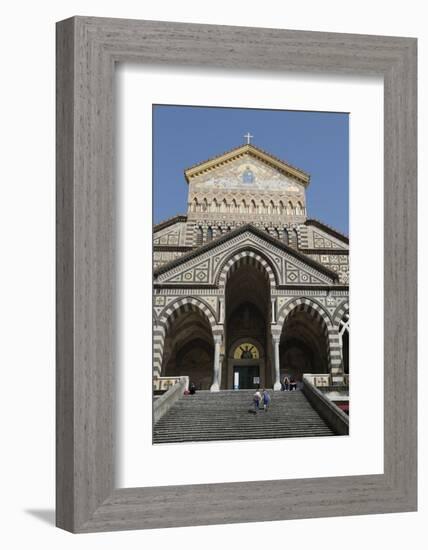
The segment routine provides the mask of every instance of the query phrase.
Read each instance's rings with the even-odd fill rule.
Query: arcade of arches
[[[292,308],[281,323],[277,323],[276,300],[272,299],[272,290],[268,272],[259,262],[237,262],[229,271],[225,285],[221,316],[223,322],[213,326],[205,313],[196,305],[190,309],[182,307],[175,311],[174,317],[168,324],[163,342],[161,376],[166,377],[188,376],[197,388],[204,390],[229,389],[249,389],[263,386],[278,389],[285,375],[301,382],[304,373],[325,374],[332,372],[331,335],[332,331],[318,311],[308,303]],[[348,329],[342,332],[340,351],[340,371],[348,373]]]

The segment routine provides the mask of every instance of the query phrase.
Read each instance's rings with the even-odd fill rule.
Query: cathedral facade
[[[171,379],[186,375],[200,389],[247,389],[262,386],[279,390],[285,375],[300,381],[305,373],[318,375],[330,386],[347,384],[349,371],[348,347],[349,331],[349,242],[346,236],[317,220],[308,218],[306,208],[306,190],[310,182],[309,174],[248,143],[185,170],[185,177],[188,187],[187,215],[178,215],[155,226],[153,250],[154,271],[153,276],[153,372],[154,380]]]

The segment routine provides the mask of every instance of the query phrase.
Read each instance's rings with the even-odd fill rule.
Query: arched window
[[[221,204],[220,211],[224,213],[227,212],[227,204],[226,199],[223,199],[222,203]]]
[[[214,198],[212,203],[211,204],[211,212],[218,212],[218,204],[216,198]]]
[[[296,215],[302,215],[303,213],[303,208],[301,203],[300,200],[297,204],[296,209]]]
[[[202,211],[205,212],[208,210],[208,202],[206,198],[204,198],[202,205]]]
[[[212,241],[213,237],[213,231],[212,227],[208,227],[207,232],[207,242],[208,242]]]
[[[192,202],[191,207],[191,211],[193,212],[197,212],[198,206],[198,202],[196,197],[195,197]]]
[[[280,201],[278,205],[278,214],[281,215],[283,214],[284,210],[284,205],[282,201]]]
[[[270,201],[268,208],[268,212],[269,214],[273,214],[275,211],[275,207],[273,201]]]
[[[256,205],[254,200],[251,200],[250,207],[250,213],[256,213],[257,211]]]
[[[289,245],[292,247],[297,249],[298,247],[298,234],[296,229],[292,229],[289,233]]]
[[[217,233],[216,231],[217,236],[221,236],[222,232],[222,227],[220,226],[217,227]]]
[[[286,228],[283,228],[283,240],[284,244],[289,245],[289,237],[288,232]]]
[[[231,204],[230,211],[231,213],[236,212],[237,209],[237,205],[235,199],[233,199]]]
[[[203,231],[202,227],[198,227],[196,231],[196,245],[199,246],[203,244]]]
[[[266,206],[263,200],[262,200],[259,207],[259,211],[261,214],[265,214],[267,211]]]
[[[294,209],[293,205],[291,201],[289,201],[287,207],[287,214],[292,215],[294,214]]]

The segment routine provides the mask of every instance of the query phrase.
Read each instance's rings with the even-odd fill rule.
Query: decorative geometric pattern
[[[349,258],[347,254],[337,254],[331,253],[333,254],[310,255],[310,257],[316,261],[318,261],[331,270],[337,273],[339,277],[339,282],[342,284],[348,284],[349,280]]]
[[[285,264],[285,282],[292,284],[325,284],[326,281],[320,278],[315,276],[311,273],[293,263],[286,261]]]
[[[207,283],[209,279],[210,260],[208,259],[172,277],[164,280],[165,282],[178,283],[183,283],[181,282],[190,283]]]
[[[313,238],[314,248],[321,248],[325,249],[329,248],[336,249],[343,249],[344,247],[340,245],[331,239],[328,238],[323,234],[318,233],[317,231],[313,230]]]

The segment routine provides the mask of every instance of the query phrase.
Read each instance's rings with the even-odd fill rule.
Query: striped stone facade
[[[342,337],[345,331],[349,331],[349,245],[347,237],[317,220],[307,218],[305,191],[310,179],[306,174],[251,146],[245,146],[185,171],[190,188],[187,216],[178,216],[154,227],[153,369],[154,377],[165,376],[165,342],[178,320],[187,314],[195,314],[207,327],[213,352],[212,391],[227,387],[227,360],[231,345],[226,336],[230,304],[228,293],[229,280],[242,270],[258,272],[268,291],[267,305],[268,340],[265,345],[266,371],[263,382],[279,390],[282,366],[280,362],[285,333],[294,320],[303,320],[321,337],[329,375],[333,383],[340,384],[344,381]],[[252,181],[250,185],[239,179],[242,175]]]

